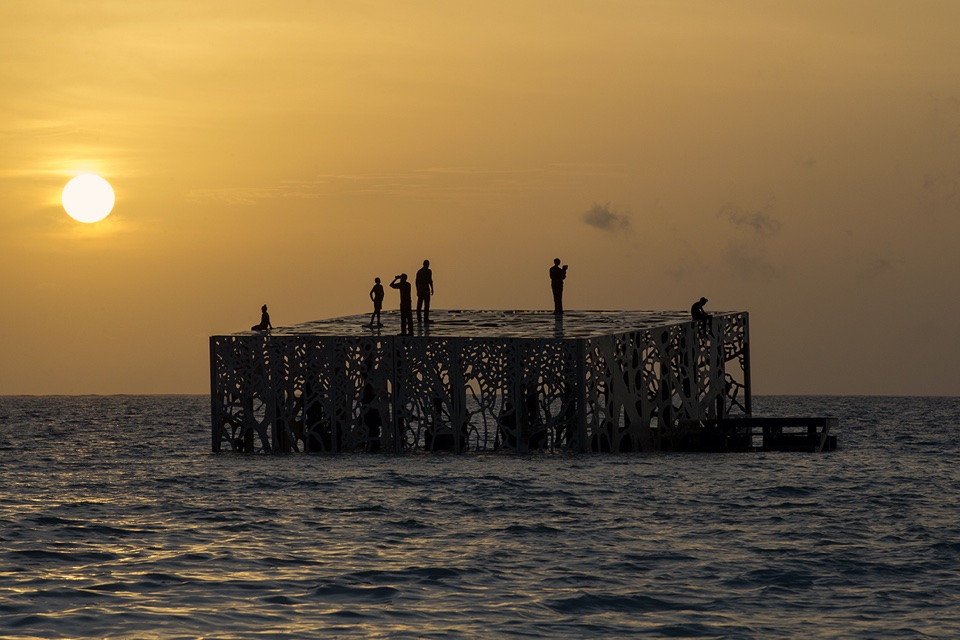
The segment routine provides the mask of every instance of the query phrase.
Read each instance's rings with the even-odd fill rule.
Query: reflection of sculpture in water
[[[370,327],[383,327],[381,320],[381,316],[382,302],[384,298],[384,290],[379,277],[375,278],[375,284],[372,288],[369,294],[370,297],[373,302],[374,308],[372,315],[371,314]],[[374,320],[376,320],[376,324],[374,324]]]
[[[251,327],[251,331],[269,331],[272,327],[267,309],[267,305],[264,304],[261,309],[262,313],[260,323]]]
[[[549,272],[554,301],[554,314],[563,314],[562,296],[563,294],[563,282],[566,276],[568,265],[560,266],[560,258],[554,259],[554,266],[550,268]]]
[[[417,319],[418,323],[424,322],[430,323],[429,317],[430,299],[434,293],[434,289],[432,277],[432,272],[429,266],[429,260],[423,260],[423,267],[416,273],[417,313]]]
[[[413,335],[412,309],[412,303],[411,286],[407,279],[407,274],[403,273],[395,277],[389,286],[400,291],[401,332],[400,335]]]

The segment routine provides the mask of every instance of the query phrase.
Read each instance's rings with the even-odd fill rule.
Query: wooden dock
[[[744,416],[704,421],[699,434],[691,437],[690,449],[700,451],[719,451],[742,452],[765,451],[822,452],[834,451],[837,447],[837,436],[830,431],[837,427],[838,419],[827,417],[750,417]]]

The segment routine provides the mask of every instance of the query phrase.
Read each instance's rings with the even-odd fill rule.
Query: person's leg
[[[422,310],[424,303],[424,297],[418,294],[417,299],[417,320],[418,324],[422,322]]]
[[[429,318],[430,302],[430,295],[425,295],[423,301],[424,299],[424,319],[426,323],[430,322]]]

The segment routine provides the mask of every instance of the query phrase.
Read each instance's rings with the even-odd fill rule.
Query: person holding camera
[[[568,265],[560,266],[560,259],[555,257],[554,264],[549,271],[555,307],[554,314],[563,314],[562,298],[563,292],[563,282],[566,276]]]
[[[406,335],[413,336],[412,294],[411,291],[412,287],[407,278],[407,274],[403,273],[396,276],[390,284],[389,287],[399,290],[400,296],[401,335]]]

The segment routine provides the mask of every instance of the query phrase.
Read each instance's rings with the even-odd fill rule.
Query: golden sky
[[[208,335],[247,330],[267,303],[275,326],[368,311],[371,280],[414,271],[430,258],[436,287],[434,308],[551,308],[548,270],[556,256],[570,265],[564,305],[572,309],[686,309],[703,294],[710,309],[750,311],[754,394],[960,394],[960,250],[960,2],[945,1],[626,1],[586,0],[174,2],[8,0],[0,4],[0,312],[6,343],[0,363],[0,394],[208,393]],[[116,190],[116,208],[105,221],[86,226],[66,216],[59,195],[69,178],[85,171],[105,176]]]

